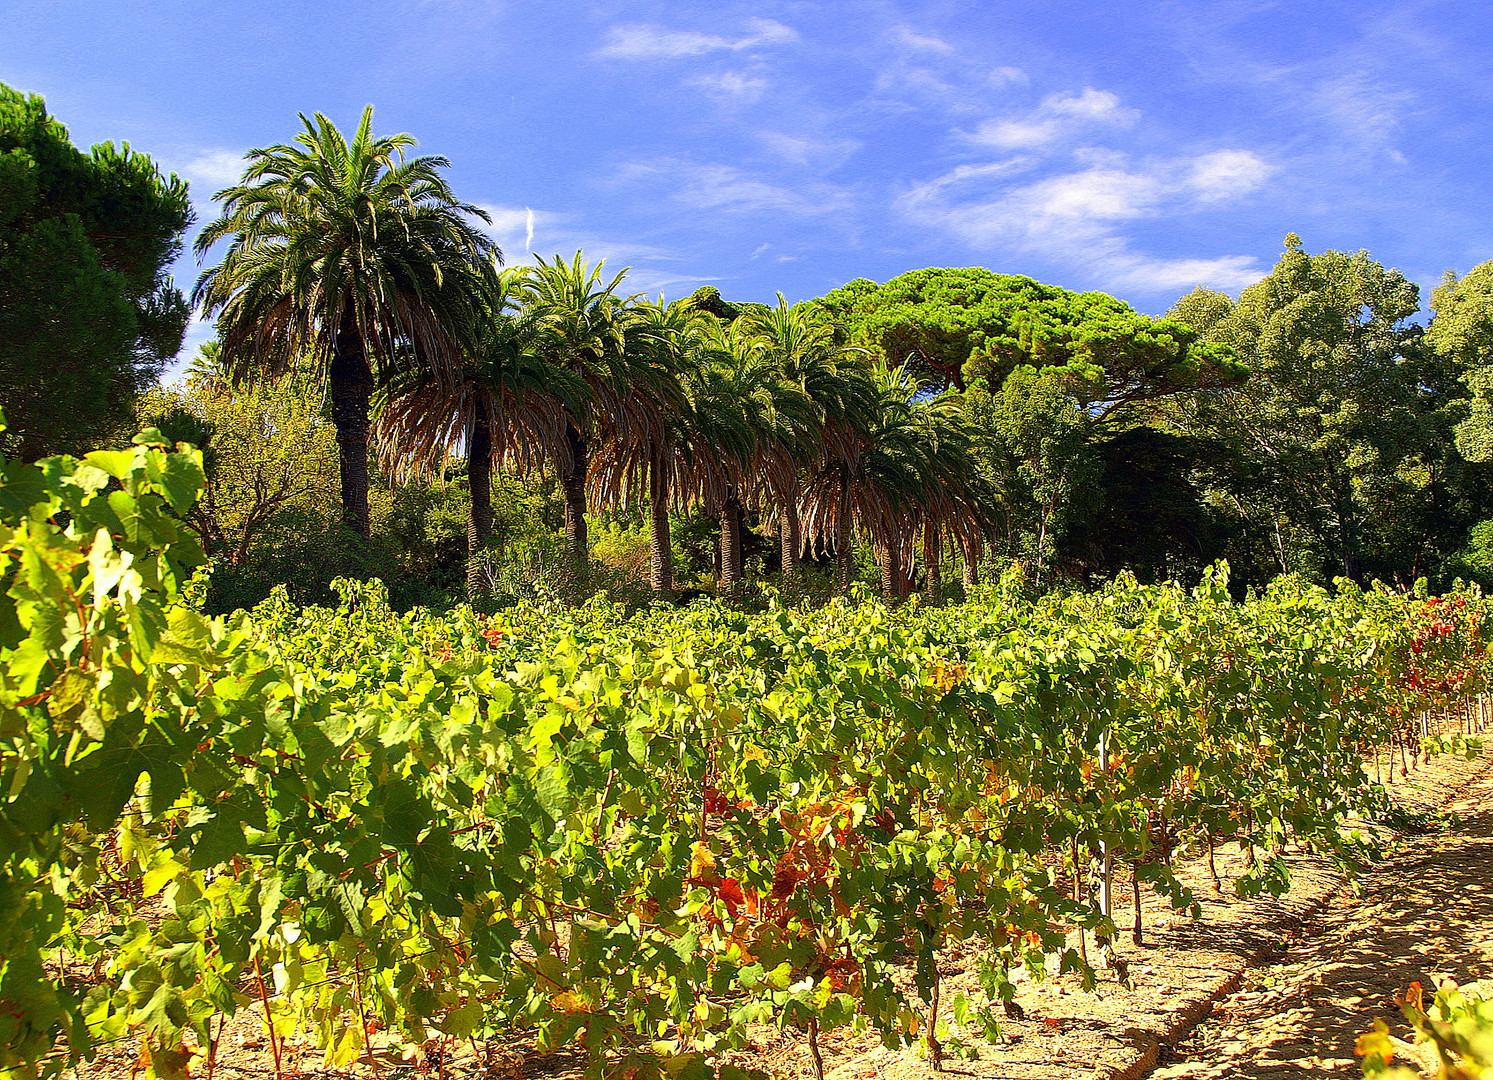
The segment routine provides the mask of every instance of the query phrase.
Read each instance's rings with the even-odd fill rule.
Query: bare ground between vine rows
[[[1293,883],[1289,896],[1243,901],[1214,893],[1204,859],[1178,863],[1177,874],[1193,888],[1203,908],[1199,922],[1172,912],[1164,900],[1143,892],[1145,945],[1136,947],[1124,933],[1117,951],[1131,965],[1131,988],[1106,979],[1090,994],[1071,976],[1021,984],[1018,1000],[1027,1017],[1003,1022],[1004,1041],[994,1046],[967,1032],[975,1060],[947,1059],[938,1075],[916,1049],[886,1050],[875,1037],[834,1031],[821,1037],[827,1080],[968,1080],[1089,1077],[1114,1080],[1358,1075],[1351,1044],[1377,1014],[1390,1017],[1389,996],[1415,979],[1432,986],[1439,974],[1465,983],[1493,973],[1493,749],[1473,761],[1439,758],[1394,783],[1397,802],[1414,809],[1448,808],[1455,823],[1450,833],[1403,838],[1394,858],[1365,872],[1355,896],[1328,862],[1307,854],[1288,853]],[[422,1053],[408,1059],[391,1052],[336,1072],[321,1069],[321,1051],[292,1037],[282,1055],[282,1075],[397,1080],[442,1076],[455,1080],[566,1080],[581,1073],[585,1059],[572,1053],[539,1056],[518,1039],[479,1048],[453,1042],[439,1061]],[[275,1070],[257,1005],[228,1021],[220,1038],[214,1080],[266,1080]],[[806,1040],[797,1033],[764,1028],[737,1062],[793,1079],[813,1076]],[[979,1000],[973,953],[949,951],[941,960],[943,1020],[955,1034],[951,1005],[960,992]],[[138,1044],[131,1040],[101,1048],[95,1060],[77,1067],[78,1080],[115,1080],[138,1071]],[[1216,863],[1225,881],[1243,870],[1242,855],[1220,847]],[[1128,881],[1116,877],[1116,922],[1129,927]]]
[[[1493,770],[1476,779],[1447,806],[1456,822],[1448,833],[1412,839],[1364,879],[1359,898],[1329,907],[1310,923],[1299,940],[1271,962],[1248,972],[1238,991],[1218,1003],[1211,1017],[1166,1055],[1167,1063],[1150,1074],[1156,1080],[1239,1080],[1361,1076],[1353,1045],[1376,1015],[1390,1022],[1392,1034],[1403,1041],[1411,1034],[1391,999],[1416,980],[1429,990],[1450,978],[1474,996],[1493,996]],[[1434,1075],[1434,1056],[1423,1057],[1409,1043],[1401,1043],[1401,1054]]]

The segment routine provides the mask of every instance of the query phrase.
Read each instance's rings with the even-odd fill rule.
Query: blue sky
[[[1154,313],[1199,282],[1235,292],[1270,269],[1286,231],[1300,232],[1309,250],[1363,247],[1429,289],[1448,266],[1461,271],[1492,257],[1493,7],[1474,3],[1270,3],[1194,0],[1185,3],[717,2],[520,3],[515,0],[369,0],[361,3],[0,1],[0,80],[42,94],[79,144],[125,139],[190,180],[201,221],[212,215],[210,193],[235,177],[243,150],[290,139],[298,112],[324,111],[346,128],[372,102],[378,131],[411,131],[424,151],[449,156],[457,194],[488,209],[508,261],[581,249],[615,267],[632,266],[631,288],[677,296],[709,281],[731,299],[811,298],[858,276],[880,280],[926,265],[983,265],[1069,287],[1108,291]],[[188,253],[176,273],[188,285],[199,269]]]

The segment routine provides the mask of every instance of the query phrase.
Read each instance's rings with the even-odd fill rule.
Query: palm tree
[[[694,304],[687,299],[668,303],[660,296],[657,301],[641,301],[628,304],[624,348],[629,355],[643,359],[652,368],[652,375],[637,391],[652,402],[655,423],[611,429],[592,460],[593,501],[602,504],[636,503],[646,494],[650,528],[650,586],[658,597],[667,597],[674,589],[669,510],[682,499],[688,480],[688,448],[691,431],[690,403],[678,377],[699,362],[702,323]]]
[[[967,570],[971,564],[970,553],[982,550],[985,538],[995,527],[1000,505],[999,495],[977,460],[975,435],[965,416],[963,394],[947,391],[934,397],[914,399],[912,414],[917,426],[924,488],[914,502],[915,524],[920,528],[922,538],[920,558],[924,574],[924,592],[928,602],[936,602],[942,589],[941,556],[944,534],[949,533],[964,551]]]
[[[794,450],[814,422],[812,403],[797,387],[779,378],[775,363],[750,319],[737,318],[728,324],[706,323],[701,362],[688,371],[682,380],[691,403],[691,475],[695,499],[710,507],[721,521],[719,592],[727,596],[737,593],[743,574],[744,517],[748,503],[760,504],[769,491],[786,489],[797,466]]]
[[[454,453],[464,450],[471,503],[468,524],[468,593],[474,597],[484,589],[487,577],[482,557],[492,530],[491,487],[494,460],[523,473],[534,469],[562,452],[567,412],[582,409],[589,389],[569,372],[550,367],[542,358],[542,324],[533,310],[521,304],[523,270],[498,271],[493,290],[485,296],[472,346],[467,350],[457,379],[440,379],[428,366],[413,364],[394,375],[379,396],[374,432],[385,470],[397,477],[434,472]]]
[[[822,468],[830,461],[850,462],[858,449],[857,426],[867,423],[876,403],[872,385],[867,375],[863,349],[837,344],[830,328],[803,308],[794,308],[780,292],[775,306],[752,316],[754,328],[779,378],[802,394],[814,412],[813,421],[797,432],[791,448],[803,468],[811,472]],[[785,483],[771,493],[780,511],[779,533],[785,593],[792,596],[797,588],[798,564],[803,548],[800,520],[801,480],[799,467],[786,472]]]
[[[627,269],[603,283],[603,262],[591,267],[579,251],[568,264],[557,255],[551,262],[541,258],[525,277],[526,299],[542,323],[541,357],[548,365],[587,385],[586,399],[566,409],[565,440],[555,458],[564,496],[565,532],[570,561],[579,582],[587,573],[586,483],[592,450],[610,432],[621,432],[627,440],[657,432],[660,422],[652,395],[647,391],[663,377],[643,350],[628,349],[629,301],[616,293]]]
[[[502,255],[467,219],[489,220],[479,208],[458,201],[439,172],[450,163],[435,156],[404,157],[412,135],[372,136],[372,107],[366,108],[351,143],[326,116],[300,117],[305,129],[290,143],[252,151],[241,182],[215,194],[223,215],[205,228],[194,245],[200,258],[221,239],[232,238],[221,264],[202,273],[192,296],[206,314],[216,314],[224,364],[237,377],[272,375],[307,364],[325,384],[337,433],[344,523],[361,536],[369,536],[368,485],[369,403],[377,379],[389,371],[401,349],[444,379],[456,374],[480,293],[492,285],[492,261]]]
[[[858,444],[847,457],[825,459],[809,476],[804,491],[805,519],[812,535],[831,538],[838,562],[838,585],[842,592],[848,590],[853,572],[852,527],[858,520],[862,534],[877,548],[882,562],[882,590],[890,599],[900,594],[909,553],[907,549],[908,524],[915,519],[918,498],[930,489],[930,477],[914,400],[928,388],[904,365],[895,369],[877,366],[872,369],[872,381],[877,403],[857,431]]]

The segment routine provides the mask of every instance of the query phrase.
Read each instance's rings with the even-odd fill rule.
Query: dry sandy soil
[[[1215,894],[1203,860],[1177,867],[1203,904],[1201,921],[1174,914],[1157,896],[1144,897],[1145,945],[1121,938],[1119,953],[1131,968],[1129,989],[1109,978],[1090,994],[1069,977],[1021,985],[1018,1000],[1027,1015],[1004,1024],[1004,1041],[995,1046],[966,1035],[979,1056],[945,1060],[942,1077],[985,1080],[1067,1077],[1125,1079],[1359,1076],[1352,1043],[1379,1016],[1398,1018],[1390,997],[1416,979],[1429,987],[1447,976],[1465,985],[1493,978],[1493,751],[1471,761],[1439,758],[1395,782],[1396,799],[1409,808],[1447,810],[1449,829],[1399,837],[1393,855],[1349,885],[1322,859],[1291,854],[1293,889],[1287,898],[1245,901]],[[577,1076],[584,1063],[572,1055],[537,1056],[517,1042],[482,1049],[453,1044],[448,1054],[405,1059],[391,1055],[341,1071],[341,1078],[515,1080]],[[931,1080],[937,1073],[917,1050],[889,1051],[874,1040],[835,1031],[821,1040],[828,1080]],[[250,1009],[228,1024],[220,1041],[214,1080],[269,1080],[275,1072],[259,1012]],[[804,1038],[767,1029],[742,1062],[786,1078],[813,1076]],[[949,954],[942,960],[944,1019],[952,1027],[952,1002],[960,991],[979,997],[972,956]],[[126,1078],[138,1068],[135,1046],[119,1042],[76,1071],[80,1080]],[[291,1041],[281,1062],[285,1077],[320,1075],[320,1052]],[[1128,883],[1116,883],[1117,922],[1129,926]],[[1218,867],[1225,880],[1241,866],[1237,853],[1218,851]]]

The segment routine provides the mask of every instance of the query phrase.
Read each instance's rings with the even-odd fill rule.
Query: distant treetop
[[[745,314],[764,314],[770,310],[769,305],[745,301],[725,301],[716,287],[707,285],[699,288],[689,298],[696,308],[724,322],[728,323]]]
[[[84,452],[119,434],[115,429],[130,423],[135,394],[153,384],[181,346],[188,318],[188,304],[164,271],[179,251],[182,234],[193,218],[185,183],[174,176],[164,177],[149,157],[106,142],[85,153],[72,146],[66,127],[48,114],[42,99],[0,84],[0,400],[10,427],[3,440],[6,451],[29,460],[61,451]]]
[[[854,280],[814,302],[851,342],[874,349],[890,364],[907,364],[950,387],[982,382],[995,389],[1019,366],[1068,369],[1077,397],[1104,410],[1185,390],[1226,385],[1248,376],[1227,346],[1203,342],[1198,330],[1178,320],[1145,316],[1107,293],[1070,291],[1022,276],[999,274],[982,267],[924,269],[908,272],[880,285],[865,279]]]

